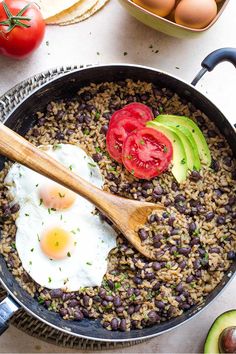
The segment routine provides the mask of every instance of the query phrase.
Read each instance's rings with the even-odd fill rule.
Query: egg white
[[[40,201],[38,191],[40,187],[51,181],[35,172],[19,164],[14,164],[9,171],[4,182],[9,185],[9,190],[14,198],[14,203],[18,202],[20,205],[19,215],[16,221],[17,230],[16,235],[16,248],[23,267],[30,276],[40,285],[52,289],[63,288],[69,291],[75,291],[82,287],[95,286],[100,285],[107,268],[107,257],[111,249],[116,246],[116,233],[111,226],[106,223],[101,221],[100,217],[94,214],[94,206],[83,198],[77,195],[74,204],[68,209],[61,211],[56,211],[45,207]],[[51,146],[47,147],[46,152],[58,161],[91,183],[101,188],[103,184],[103,179],[98,166],[82,149],[77,146],[66,144],[61,144],[56,148]],[[53,226],[60,227],[71,233],[74,241],[74,249],[65,259],[59,260],[50,260],[42,251],[40,245],[40,240],[45,231],[53,227]]]

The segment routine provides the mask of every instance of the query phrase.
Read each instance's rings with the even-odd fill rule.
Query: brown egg
[[[164,17],[168,15],[171,12],[175,5],[175,0],[133,0],[133,2],[151,12],[152,12],[157,15]]]
[[[215,0],[182,0],[178,5],[175,12],[175,19],[176,23],[191,28],[200,29],[205,27],[214,19],[217,14],[217,6]]]

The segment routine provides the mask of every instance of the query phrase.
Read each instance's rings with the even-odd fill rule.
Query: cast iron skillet
[[[92,82],[99,83],[107,81],[116,81],[128,78],[135,80],[141,80],[154,83],[161,87],[166,87],[177,93],[183,98],[192,103],[209,117],[218,127],[228,141],[236,158],[236,133],[231,125],[217,107],[212,103],[202,94],[193,87],[207,71],[212,71],[216,65],[223,61],[230,61],[236,68],[236,49],[230,48],[224,48],[216,51],[210,54],[202,63],[202,69],[192,82],[192,85],[186,83],[181,80],[170,75],[148,67],[129,65],[111,65],[97,66],[75,71],[71,73],[64,75],[46,84],[32,94],[21,103],[9,116],[6,120],[5,124],[22,135],[24,135],[34,123],[33,118],[36,112],[42,110],[52,100],[73,97],[81,87],[88,85]],[[0,334],[6,330],[7,326],[7,321],[14,313],[18,309],[22,307],[31,314],[47,324],[57,329],[75,336],[101,341],[130,341],[155,336],[171,329],[183,323],[192,317],[209,304],[222,290],[231,279],[236,271],[236,261],[231,267],[220,283],[201,305],[195,306],[180,316],[165,323],[158,324],[151,327],[140,330],[133,330],[129,332],[113,332],[105,330],[98,320],[91,320],[85,319],[80,322],[62,320],[59,315],[46,309],[21,288],[7,267],[4,258],[0,255],[0,279],[3,286],[8,291],[8,296],[0,305]],[[3,169],[4,158],[0,158],[0,169]]]

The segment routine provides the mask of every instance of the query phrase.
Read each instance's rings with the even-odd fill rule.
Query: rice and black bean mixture
[[[18,204],[12,205],[3,182],[9,167],[9,163],[1,173],[1,186],[0,190],[1,204],[2,236],[0,246],[0,251],[4,256],[10,270],[23,287],[44,306],[50,310],[58,312],[64,319],[81,321],[84,317],[100,318],[103,326],[109,330],[127,331],[133,328],[142,328],[180,315],[194,305],[201,303],[220,281],[232,262],[236,259],[236,231],[235,227],[236,213],[236,168],[231,151],[225,139],[205,115],[192,105],[169,90],[156,87],[149,83],[128,80],[116,83],[93,84],[80,90],[74,100],[51,102],[44,111],[37,114],[37,124],[27,133],[27,137],[34,145],[43,145],[63,143],[79,144],[99,165],[105,180],[104,189],[112,193],[137,200],[163,203],[167,210],[163,213],[150,215],[148,222],[138,231],[143,243],[150,243],[156,252],[156,261],[151,261],[141,256],[120,234],[117,239],[117,247],[110,252],[107,272],[100,287],[79,289],[79,291],[67,293],[61,289],[53,290],[43,288],[36,284],[24,270],[19,259],[14,242],[16,230],[15,222],[19,208]],[[179,185],[169,171],[150,181],[137,180],[119,164],[111,160],[107,152],[105,139],[111,114],[125,105],[135,101],[144,103],[151,107],[155,116],[160,113],[167,114],[186,115],[196,121],[206,137],[212,156],[212,168],[204,168],[199,172],[193,171],[185,182]]]

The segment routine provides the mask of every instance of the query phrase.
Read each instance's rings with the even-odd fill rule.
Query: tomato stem
[[[7,33],[11,32],[16,26],[27,28],[31,27],[30,25],[22,22],[20,21],[30,21],[31,19],[31,18],[24,16],[22,16],[27,9],[29,8],[30,4],[30,3],[26,5],[23,9],[19,11],[17,15],[13,15],[5,2],[5,1],[2,2],[3,6],[3,7],[7,16],[7,19],[4,21],[0,21],[0,25],[7,26],[8,26],[8,29],[5,31],[3,32]]]

